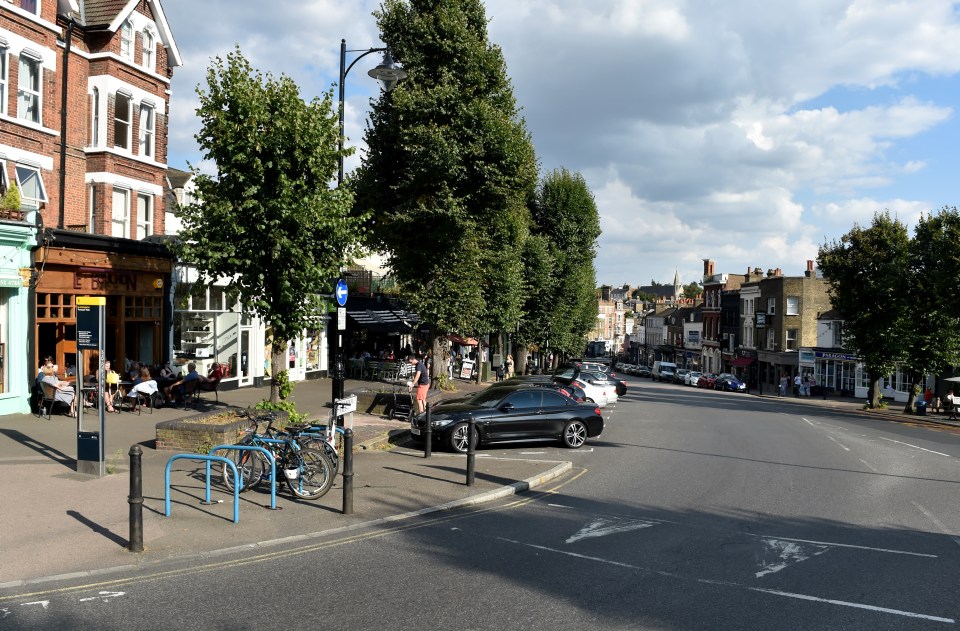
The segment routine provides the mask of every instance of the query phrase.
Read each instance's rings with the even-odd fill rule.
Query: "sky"
[[[960,101],[960,2],[938,0],[486,0],[489,41],[502,49],[516,98],[535,146],[542,173],[563,167],[583,175],[596,200],[602,226],[595,263],[598,284],[633,285],[672,281],[677,270],[683,283],[701,280],[704,259],[714,259],[716,273],[743,273],[749,268],[780,268],[788,275],[801,275],[821,245],[839,238],[856,224],[868,225],[875,212],[888,210],[912,228],[922,214],[960,204],[956,156],[960,127],[956,110]],[[198,130],[196,90],[214,56],[225,57],[237,44],[256,69],[293,77],[306,100],[330,90],[338,80],[340,39],[357,51],[382,46],[373,16],[380,0],[273,0],[269,3],[216,0],[160,0],[185,65],[173,71],[168,161],[172,168],[206,168],[193,136]],[[382,60],[377,53],[361,58],[346,80],[346,143],[359,151],[345,162],[347,172],[360,163],[369,100],[379,88],[365,73]]]

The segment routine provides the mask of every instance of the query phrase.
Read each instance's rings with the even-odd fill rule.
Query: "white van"
[[[653,366],[651,374],[653,380],[672,382],[677,368],[675,363],[670,362],[656,361]]]

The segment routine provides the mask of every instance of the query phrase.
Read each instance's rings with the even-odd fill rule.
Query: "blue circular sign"
[[[342,307],[346,305],[348,294],[348,288],[346,283],[342,278],[337,283],[335,291],[335,295],[338,305]]]

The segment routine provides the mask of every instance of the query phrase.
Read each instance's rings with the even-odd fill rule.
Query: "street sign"
[[[343,307],[337,308],[338,316],[337,320],[338,324],[337,329],[341,331],[346,330],[346,309]]]
[[[341,307],[345,306],[347,302],[348,292],[348,288],[346,283],[342,278],[337,283],[335,291],[335,295],[337,302]]]

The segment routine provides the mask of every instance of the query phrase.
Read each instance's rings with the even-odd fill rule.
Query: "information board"
[[[76,345],[77,349],[86,349],[99,350],[99,334],[100,326],[99,321],[102,307],[85,305],[81,306],[77,305],[76,310],[77,327],[76,336]]]

